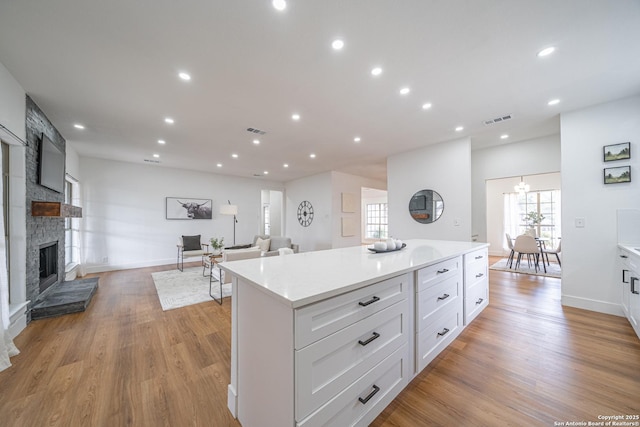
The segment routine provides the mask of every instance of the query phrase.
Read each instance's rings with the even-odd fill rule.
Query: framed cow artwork
[[[200,199],[177,197],[166,197],[166,219],[169,220],[212,219],[212,199]]]

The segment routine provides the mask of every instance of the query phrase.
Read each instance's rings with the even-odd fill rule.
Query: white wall
[[[421,149],[396,155],[389,157],[387,162],[389,217],[389,231],[392,236],[403,240],[417,238],[471,241],[471,167],[470,138],[465,138],[429,146]],[[417,222],[410,216],[408,208],[409,202],[414,193],[423,189],[436,190],[442,196],[444,203],[444,210],[440,219],[430,224],[422,224]]]
[[[501,256],[507,256],[509,252],[506,241],[504,229],[504,193],[514,193],[514,186],[519,184],[521,177],[513,177],[509,178],[493,179],[486,181],[486,215],[487,219],[486,234],[486,242],[490,243],[489,252],[490,255]],[[561,189],[561,177],[559,172],[545,174],[524,176],[524,180],[526,184],[530,185],[530,191],[557,190]]]
[[[261,206],[261,192],[263,188],[282,189],[282,184],[259,180],[224,176],[199,172],[81,157],[80,170],[83,205],[83,217],[81,226],[83,231],[83,255],[87,273],[91,272],[175,263],[177,253],[176,243],[179,236],[201,234],[204,241],[214,237],[224,237],[226,246],[233,244],[233,218],[219,214],[219,206],[229,200],[238,206],[238,223],[236,227],[237,244],[249,243],[260,230]],[[167,220],[165,214],[165,197],[180,197],[213,199],[213,220]]]
[[[549,173],[550,172],[560,172],[560,134],[483,149],[473,150],[471,154],[472,172],[472,234],[477,235],[479,241],[488,242],[487,227],[487,206],[486,181],[490,179]]]
[[[600,105],[561,115],[561,155],[563,230],[562,247],[563,251],[562,304],[612,314],[623,315],[620,307],[622,290],[618,284],[620,273],[616,268],[616,209],[640,209],[639,159],[640,147],[640,95]],[[632,159],[607,163],[603,163],[603,145],[630,141]],[[603,185],[603,167],[631,165],[632,183]],[[585,218],[585,228],[579,228],[575,226],[575,218]]]
[[[332,177],[331,172],[327,172],[288,182],[285,185],[286,200],[285,205],[285,235],[292,238],[292,243],[299,245],[300,252],[328,249],[332,247]],[[312,223],[307,227],[303,227],[298,221],[297,215],[298,207],[302,201],[308,201],[313,205],[314,215]]]
[[[336,248],[360,245],[362,242],[362,229],[361,225],[362,217],[362,208],[361,199],[362,187],[374,188],[382,190],[386,188],[386,183],[384,182],[353,175],[337,172],[332,172],[332,247]],[[348,213],[342,212],[342,193],[352,194],[356,201],[355,205],[356,211],[352,213]],[[342,218],[352,219],[355,223],[355,236],[342,237]]]
[[[26,139],[26,128],[25,124],[26,106],[26,93],[4,66],[0,62],[0,123],[16,136],[24,142]]]

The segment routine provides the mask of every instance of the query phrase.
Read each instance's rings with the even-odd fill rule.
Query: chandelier
[[[515,191],[522,195],[530,191],[530,186],[524,182],[523,178],[521,175],[521,180],[519,184],[515,186],[514,187]]]

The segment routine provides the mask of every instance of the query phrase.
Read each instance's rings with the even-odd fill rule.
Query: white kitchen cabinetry
[[[468,325],[489,303],[488,268],[488,250],[485,248],[464,255],[464,281],[465,285],[464,294],[464,326]]]
[[[465,266],[466,254],[486,254],[486,243],[409,240],[404,250],[374,255],[363,246],[223,263],[220,268],[233,275],[231,350],[231,380],[228,390],[228,408],[244,427],[272,427],[363,426],[370,424],[422,368],[459,335],[464,326],[465,274],[486,274],[486,259],[468,258],[469,265]],[[486,299],[478,276],[469,289],[475,297]],[[482,309],[474,307],[473,317]]]
[[[366,414],[372,411],[377,415],[385,407],[377,408],[380,398],[388,395],[395,396],[407,382],[406,350],[408,341],[408,319],[410,315],[408,301],[409,275],[405,274],[347,294],[336,297],[296,310],[296,331],[299,323],[316,324],[316,328],[301,327],[300,330],[324,330],[326,336],[321,336],[315,342],[295,350],[295,391],[296,395],[295,418],[300,425],[325,425],[325,417],[333,421],[337,407],[347,425],[352,425],[365,418]],[[375,368],[389,357],[389,368],[397,367],[385,385],[374,382],[388,372],[386,368]],[[347,387],[357,382],[362,385],[347,392]],[[331,409],[322,410],[332,400]],[[305,343],[304,332],[298,341]],[[397,370],[398,365],[406,371]],[[348,419],[347,413],[354,418]],[[365,402],[366,396],[372,396]],[[320,409],[319,414],[312,413]],[[345,327],[338,329],[345,322]]]
[[[621,272],[619,278],[622,290],[621,294],[623,311],[640,339],[640,256],[628,249],[623,247],[618,247],[618,262]]]
[[[462,257],[460,256],[422,269],[417,272],[416,293],[416,372],[420,371],[425,367],[447,346],[458,336],[462,328],[463,304],[463,288]]]

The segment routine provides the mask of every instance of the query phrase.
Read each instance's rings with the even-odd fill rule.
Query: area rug
[[[193,267],[191,268],[185,268],[183,272],[176,270],[178,269],[152,273],[152,276],[163,311],[200,303],[208,301],[213,301],[209,293],[209,276],[203,276],[203,271],[202,267]],[[212,293],[216,298],[220,299],[220,286],[216,276],[212,286]],[[231,295],[231,284],[227,284],[222,287],[223,298]],[[215,268],[214,273],[220,271]]]
[[[529,267],[526,259],[521,260],[520,267],[516,270],[515,268],[516,260],[513,261],[513,268],[509,268],[506,257],[491,266],[490,269],[515,273],[561,278],[561,267],[556,263],[551,263],[545,267],[547,271],[546,274],[541,263],[537,272],[536,272],[533,264]]]

